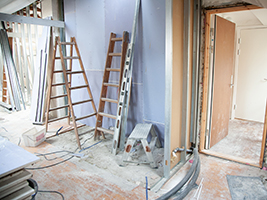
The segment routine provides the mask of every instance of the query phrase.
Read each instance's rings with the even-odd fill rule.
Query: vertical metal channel
[[[29,78],[29,63],[27,57],[26,46],[26,42],[25,37],[26,39],[25,30],[25,24],[21,23],[20,25],[21,31],[21,41],[23,52],[23,61],[25,73],[25,77],[27,93],[27,98],[28,102],[30,102],[31,96],[31,86]],[[20,11],[20,15],[23,16],[23,11]]]
[[[166,0],[165,14],[166,18],[165,25],[165,121],[164,142],[164,178],[169,178],[170,176],[170,168],[171,150],[170,145],[171,147],[171,129],[172,107],[172,85],[173,63],[173,11],[173,0]]]
[[[183,43],[183,79],[182,100],[182,115],[181,136],[181,145],[185,150],[186,151],[181,152],[181,162],[184,163],[186,159],[186,153],[187,155],[186,149],[187,149],[188,124],[189,104],[188,99],[189,101],[189,60],[190,50],[189,45],[190,23],[190,6],[191,0],[184,0],[184,22]]]
[[[28,40],[29,54],[30,58],[31,74],[32,82],[34,79],[34,67],[33,52],[32,34],[31,28],[31,24],[27,24],[27,28]],[[30,6],[26,7],[26,16],[29,17],[30,17],[30,7],[28,7]],[[30,102],[30,99],[29,100]]]
[[[200,6],[201,8],[200,0],[194,0],[194,15],[193,28],[194,26],[193,35],[193,56],[192,77],[192,84],[191,105],[191,109],[190,130],[190,142],[196,144],[197,144],[197,130],[198,124],[198,102],[199,94],[198,96],[199,84],[199,62],[200,56],[199,58],[200,50],[200,41],[199,43],[200,37],[200,10],[201,12]]]
[[[124,148],[125,140],[125,136],[127,125],[127,120],[129,107],[130,97],[131,88],[132,76],[133,65],[134,55],[134,48],[136,37],[136,32],[139,14],[140,6],[141,2],[140,0],[136,0],[135,12],[133,24],[132,29],[131,41],[128,45],[127,53],[125,61],[125,63],[129,62],[129,58],[131,63],[127,65],[129,65],[128,72],[126,73],[125,71],[127,64],[125,64],[124,69],[124,77],[122,81],[122,85],[121,88],[123,88],[124,82],[125,84],[125,91],[124,102],[122,111],[121,128],[120,149],[123,150]],[[120,95],[120,103],[121,101],[122,95]],[[116,123],[117,125],[118,118],[117,116]],[[125,76],[127,73],[126,80],[126,82],[125,80]],[[115,131],[118,131],[117,127],[116,129],[115,127]],[[120,106],[118,106],[119,110]],[[120,90],[123,91],[123,89]]]

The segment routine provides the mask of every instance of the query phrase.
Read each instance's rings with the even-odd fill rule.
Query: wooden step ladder
[[[49,123],[68,118],[69,127],[63,129],[59,132],[54,135],[47,137],[47,138],[73,130],[75,131],[76,138],[79,148],[81,148],[79,136],[78,132],[78,128],[86,125],[82,124],[77,125],[76,121],[91,117],[96,115],[96,109],[95,104],[93,100],[92,93],[86,75],[80,54],[75,37],[71,37],[71,42],[61,42],[59,37],[56,37],[54,50],[53,57],[53,63],[51,73],[51,78],[48,89],[47,103],[46,122],[46,131],[48,131],[48,125]],[[94,112],[88,115],[80,117],[75,117],[73,106],[78,105],[84,104],[86,103],[90,103],[92,107]],[[83,89],[87,89],[89,99],[83,100],[76,102],[72,102],[71,91],[78,89]],[[53,119],[49,119],[49,112],[55,111],[62,109],[67,109],[68,113],[66,116],[61,117]],[[83,85],[72,86],[71,82],[72,76],[76,74],[82,74],[85,84]],[[50,105],[52,99],[58,99],[61,98],[67,98],[69,104],[59,106],[57,107],[51,108]],[[63,94],[52,96],[52,90],[59,86],[65,86],[65,91]],[[63,74],[63,82],[59,83],[53,82],[54,75],[59,73]],[[77,70],[73,71],[73,59],[78,59],[81,70],[77,71]],[[63,49],[66,45],[70,45],[70,56],[63,56]],[[55,62],[60,59],[62,69],[55,69]],[[56,57],[57,49],[57,45],[59,48],[60,57]],[[74,47],[75,49],[77,55],[74,55]],[[66,68],[67,62],[69,59],[69,64]],[[70,122],[72,118],[72,126]]]
[[[129,36],[128,32],[124,31],[122,37],[116,37],[116,33],[111,33],[110,36],[109,45],[107,53],[105,68],[103,78],[102,86],[100,95],[99,106],[97,115],[97,119],[95,129],[95,133],[94,137],[95,139],[100,137],[100,135],[102,135],[104,139],[105,137],[104,133],[114,134],[115,133],[111,130],[102,127],[103,121],[103,117],[105,117],[110,118],[116,120],[116,115],[109,114],[104,112],[105,110],[105,104],[106,102],[113,103],[118,105],[119,91],[118,93],[118,97],[117,99],[113,99],[107,98],[108,88],[109,87],[116,87],[119,89],[121,87],[122,73],[124,65]],[[118,80],[119,78],[118,83],[115,84],[110,82],[109,81],[110,73],[112,72],[116,72],[119,74]],[[120,62],[120,68],[112,67],[112,60],[114,56],[119,57],[117,56],[121,57]],[[114,52],[115,42],[121,42],[121,52]]]

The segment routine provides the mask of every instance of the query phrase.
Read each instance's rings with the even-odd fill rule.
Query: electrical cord
[[[65,162],[69,160],[75,156],[73,156],[69,157],[69,158],[64,160],[57,163],[56,163],[42,167],[30,168],[24,168],[27,170],[36,170],[43,169],[47,168],[52,167]]]
[[[198,164],[198,162],[200,166],[200,162],[198,152],[196,148],[194,148],[193,151],[194,156],[194,160],[193,163],[188,172],[182,180],[168,192],[155,200],[164,200],[168,199],[180,190],[188,181],[194,172],[197,170]]]
[[[35,200],[35,198],[38,192],[41,193],[54,193],[59,194],[62,198],[64,200],[64,198],[63,194],[57,191],[40,190],[39,189],[38,185],[36,181],[30,178],[30,179],[27,180],[29,184],[29,186],[35,190],[35,192],[32,196],[31,200]]]

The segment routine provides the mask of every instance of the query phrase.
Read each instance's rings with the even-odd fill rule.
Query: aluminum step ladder
[[[103,117],[110,118],[115,120],[116,116],[106,112],[105,109],[106,102],[118,105],[119,92],[117,99],[114,99],[108,98],[108,91],[112,90],[114,87],[118,89],[121,87],[122,73],[125,60],[127,47],[128,43],[129,33],[125,31],[124,30],[122,37],[116,37],[116,33],[111,33],[110,36],[109,44],[107,54],[105,67],[102,84],[100,96],[98,112],[97,113],[97,120],[96,122],[94,138],[98,140],[101,134],[104,139],[105,137],[104,133],[114,134],[114,131],[108,129],[103,127]],[[120,65],[121,66],[117,67],[113,65],[112,64],[113,57],[120,57]],[[110,77],[111,72],[112,73],[116,73],[118,81],[117,83],[111,82]],[[121,45],[121,52],[114,52],[115,46],[116,45]]]
[[[53,62],[48,90],[47,102],[46,123],[45,121],[46,127],[46,131],[48,131],[48,124],[53,122],[67,118],[69,127],[64,128],[60,131],[59,131],[54,135],[47,137],[47,138],[55,136],[69,131],[74,130],[77,142],[79,148],[81,148],[79,136],[78,132],[78,128],[86,125],[84,124],[77,124],[77,121],[95,116],[97,113],[95,105],[92,94],[82,61],[75,37],[71,37],[71,42],[61,42],[59,37],[56,37],[54,50],[53,57]],[[89,114],[84,116],[78,117],[74,114],[73,106],[80,105],[86,106],[85,105],[91,104],[93,112]],[[78,90],[86,89],[88,95],[88,99],[80,100],[76,102],[72,102],[71,91]],[[49,119],[49,112],[60,110],[61,109],[67,109],[68,113],[67,115],[59,118]],[[50,108],[51,100],[59,99],[60,98],[67,98],[68,104],[56,107]],[[84,85],[77,85],[73,86],[71,83],[72,77],[72,76],[76,75],[82,75],[84,80]],[[52,89],[57,89],[55,88],[59,86],[64,86],[66,92],[63,94],[52,96]],[[63,82],[59,83],[53,82],[53,78],[55,77],[55,74],[63,74]],[[70,56],[63,56],[63,49],[66,45],[70,45]],[[73,60],[75,59],[79,60],[80,70],[73,70]],[[55,64],[56,60],[60,60],[62,69],[55,69]],[[57,45],[59,48],[60,57],[56,57],[57,49]],[[74,55],[74,47],[76,51],[76,55]],[[69,65],[67,65],[67,60],[69,60]],[[72,120],[72,124],[70,124],[71,118]]]
[[[125,148],[122,160],[123,161],[121,165],[122,166],[124,166],[125,162],[134,162],[132,161],[128,161],[129,156],[132,149],[136,142],[141,141],[141,143],[146,154],[148,161],[149,162],[144,162],[150,164],[152,168],[157,168],[157,165],[155,161],[154,160],[152,153],[155,146],[156,145],[159,149],[161,146],[161,144],[158,138],[154,128],[152,124],[137,124],[132,132],[129,137]],[[148,139],[150,134],[151,134],[151,139],[150,143],[148,143]]]

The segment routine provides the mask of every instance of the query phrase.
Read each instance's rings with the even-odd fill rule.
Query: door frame
[[[234,156],[216,152],[210,150],[206,150],[205,147],[206,130],[207,126],[208,108],[208,92],[209,82],[210,60],[210,29],[211,25],[210,23],[211,19],[211,15],[215,14],[231,12],[238,11],[252,10],[256,9],[260,9],[262,8],[257,6],[251,5],[246,5],[248,6],[243,6],[224,8],[219,9],[205,10],[205,43],[204,58],[203,79],[202,102],[202,106],[201,119],[200,124],[201,124],[199,149],[200,153],[202,153],[213,156],[245,164],[251,165],[257,167],[262,167],[264,154],[266,136],[267,132],[267,118],[267,107],[266,110],[266,114],[265,119],[266,119],[264,128],[264,132],[262,141],[261,154],[259,163],[254,162],[249,159],[245,159]]]

